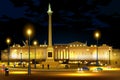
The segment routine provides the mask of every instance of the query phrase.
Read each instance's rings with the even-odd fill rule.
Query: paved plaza
[[[109,71],[109,70],[97,72],[95,71],[77,71],[77,69],[32,69],[31,71],[31,75],[29,76],[27,72],[27,69],[17,68],[13,69],[15,68],[11,68],[8,76],[5,76],[5,73],[1,71],[0,72],[0,80],[119,80],[120,78],[120,70],[113,70]]]

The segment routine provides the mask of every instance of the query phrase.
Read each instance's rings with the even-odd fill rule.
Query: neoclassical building
[[[97,50],[97,46],[95,45],[88,46],[86,43],[82,43],[77,41],[75,42],[74,42],[66,44],[55,44],[53,45],[54,51],[54,60],[57,61],[63,61],[68,60],[70,62],[80,61],[83,62],[88,61],[86,62],[92,61],[96,61]],[[112,65],[114,61],[114,63],[119,63],[115,61],[117,61],[119,61],[117,59],[115,60],[115,55],[118,55],[118,52],[120,52],[113,49],[112,48],[112,47],[105,44],[104,44],[100,46],[98,46],[98,60],[109,64],[109,60],[110,61]],[[24,46],[20,46],[19,44],[15,44],[12,46],[10,46],[10,56],[9,54],[10,61],[14,62],[14,61],[18,62],[22,60],[23,61],[28,61],[28,45]],[[46,52],[47,48],[48,45],[44,44],[43,45],[39,45],[37,46],[31,45],[30,48],[30,59],[33,60],[35,59],[35,52],[36,54],[36,61],[40,62],[41,61],[45,61],[46,59],[46,54],[47,56]],[[1,61],[8,61],[8,50],[3,50],[1,56]]]

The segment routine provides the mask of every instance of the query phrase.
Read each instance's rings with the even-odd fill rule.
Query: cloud
[[[27,6],[21,7],[14,7],[12,3],[8,0],[0,0],[0,8],[1,6],[0,13],[0,17],[4,15],[8,16],[12,18],[19,18],[24,16],[24,12],[27,8]]]
[[[40,4],[40,0],[32,0],[34,4],[34,5],[39,6]]]
[[[112,0],[108,6],[102,6],[98,5],[97,7],[99,10],[101,15],[102,14],[111,15],[115,13],[116,13],[120,14],[120,0]]]
[[[108,24],[101,21],[96,18],[93,18],[92,21],[92,25],[96,26],[97,27],[109,27],[111,25],[108,25]]]
[[[71,11],[60,10],[59,13],[61,16],[66,16],[70,17],[75,15],[75,13]]]

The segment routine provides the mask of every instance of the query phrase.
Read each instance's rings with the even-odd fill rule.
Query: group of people
[[[42,69],[44,69],[44,64],[42,64]],[[49,70],[49,66],[50,66],[48,63],[47,67]]]
[[[24,68],[25,66],[25,64],[23,63],[19,64],[22,65]],[[14,63],[14,69],[16,67],[16,63]]]

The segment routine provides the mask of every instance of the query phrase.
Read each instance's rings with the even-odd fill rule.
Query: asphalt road
[[[1,71],[0,74],[0,80],[120,80],[120,71],[110,71],[94,72],[90,71],[86,72],[82,71],[79,72],[74,70],[75,71],[52,71],[48,70],[44,71],[32,70],[32,72],[30,76],[27,74],[27,70],[22,70],[24,71],[20,70],[14,70],[10,71],[10,72],[9,76],[5,76],[5,73]]]

